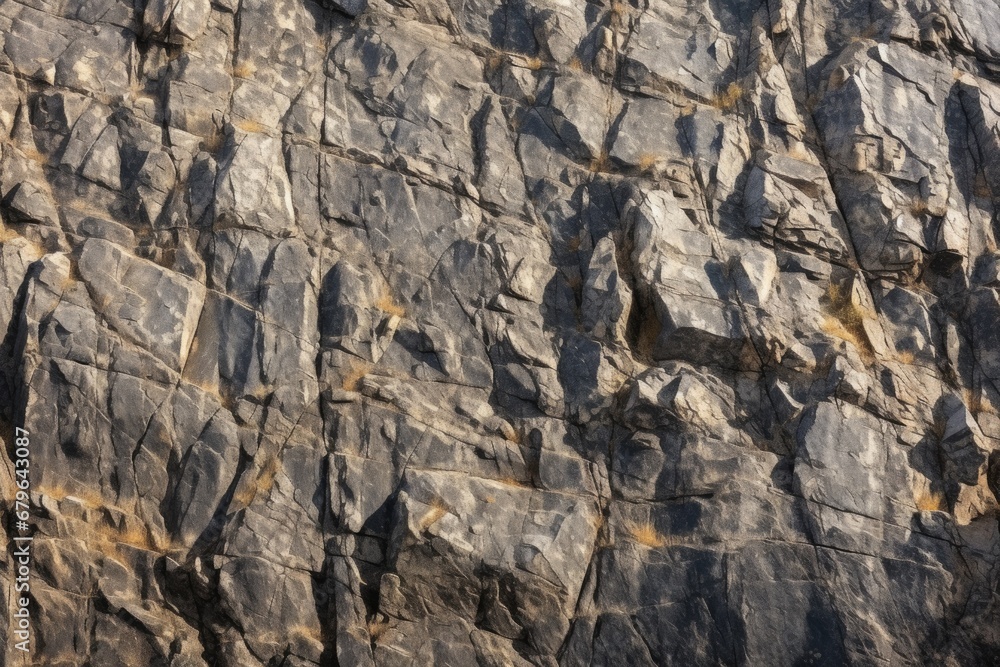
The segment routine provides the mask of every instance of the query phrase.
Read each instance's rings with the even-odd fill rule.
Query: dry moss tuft
[[[973,187],[973,193],[975,197],[987,199],[991,198],[993,195],[992,190],[984,173],[978,172]]]
[[[346,370],[341,383],[341,387],[344,391],[357,392],[361,380],[369,373],[372,367],[369,363],[359,360],[351,363]]]
[[[322,630],[317,626],[296,625],[289,628],[288,633],[289,635],[298,637],[315,642],[322,642]]]
[[[651,522],[647,521],[646,522],[629,527],[629,532],[634,541],[641,545],[653,548],[661,548],[667,545],[668,541],[656,528]]]
[[[235,78],[248,79],[253,77],[256,72],[256,67],[251,61],[244,61],[233,68],[233,75]]]
[[[0,243],[5,243],[13,240],[20,237],[18,233],[12,229],[7,227],[2,227],[0,230]]]
[[[824,318],[821,328],[826,333],[851,343],[857,348],[863,361],[870,363],[875,362],[875,353],[863,326],[867,316],[863,309],[854,304],[850,295],[850,290],[832,282],[827,291],[829,317]]]
[[[943,439],[946,427],[946,421],[943,416],[938,415],[931,424],[929,429],[930,433],[936,441],[940,441]]]
[[[962,393],[963,400],[969,411],[973,416],[977,417],[982,414],[997,414],[996,408],[983,394],[982,390],[964,389]]]
[[[588,166],[589,170],[593,173],[605,173],[610,170],[611,162],[607,149],[602,149],[598,155],[593,158]]]
[[[948,511],[947,501],[943,493],[939,491],[926,490],[917,494],[914,500],[916,507],[921,511]]]
[[[733,82],[728,85],[726,89],[718,93],[713,97],[711,102],[714,107],[723,111],[730,111],[735,109],[740,100],[745,96],[746,90],[738,82]]]
[[[487,72],[494,72],[498,70],[502,67],[504,60],[504,56],[499,53],[491,53],[485,60],[485,67]]]
[[[281,468],[281,464],[276,455],[268,459],[263,466],[255,479],[254,479],[236,492],[233,497],[233,502],[244,507],[249,506],[258,495],[265,495],[273,489],[277,475]]]
[[[126,526],[119,527],[103,524],[96,526],[86,541],[89,547],[93,550],[122,563],[128,548],[159,553],[165,553],[151,532],[146,527],[133,523]]]
[[[366,624],[368,633],[372,643],[376,643],[390,628],[390,624],[386,621],[374,617],[369,619]]]
[[[225,133],[219,132],[215,132],[212,136],[203,138],[201,142],[201,150],[202,150],[211,154],[215,154],[219,152],[225,143],[226,138]]]
[[[389,315],[395,316],[403,319],[406,315],[405,309],[395,301],[391,294],[384,292],[376,302],[375,305],[378,309]]]
[[[918,218],[930,213],[929,202],[924,197],[917,196],[910,202],[909,211],[913,216]]]
[[[246,133],[255,134],[267,133],[266,132],[268,128],[260,122],[249,119],[240,118],[233,121],[234,126]]]
[[[644,153],[639,156],[638,166],[641,172],[648,172],[654,169],[658,162],[659,161],[657,156],[651,153]]]
[[[448,513],[452,510],[440,497],[436,497],[430,502],[428,512],[420,519],[419,526],[422,531],[427,529],[436,523]]]
[[[43,153],[33,146],[29,146],[25,147],[21,147],[20,149],[25,158],[34,162],[44,165],[48,163],[48,157]]]
[[[266,493],[273,489],[277,474],[282,467],[279,459],[275,456],[268,459],[263,468],[257,480],[258,484],[258,491],[261,493]]]
[[[620,0],[614,0],[611,2],[610,13],[613,19],[621,19],[626,14],[628,7],[626,3]]]
[[[87,509],[94,509],[106,507],[113,507],[99,492],[91,489],[70,490],[58,484],[46,484],[37,486],[36,490],[39,494],[50,498],[57,501],[62,501],[68,498],[74,500]]]
[[[607,517],[602,509],[593,519],[591,524],[597,538],[596,543],[600,548],[604,548],[612,546],[611,533],[607,526]]]
[[[534,487],[524,481],[518,479],[512,475],[505,475],[500,477],[497,481],[502,484],[515,487],[529,489]]]

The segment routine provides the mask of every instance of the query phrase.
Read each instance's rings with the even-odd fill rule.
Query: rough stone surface
[[[33,645],[28,657],[13,649],[11,628],[0,622],[1,664],[118,667],[427,667],[997,665],[1000,640],[1000,8],[983,0],[518,0],[15,0],[0,3],[0,466],[5,539],[12,537],[14,426],[31,431]],[[0,607],[12,609],[13,561],[0,556]]]

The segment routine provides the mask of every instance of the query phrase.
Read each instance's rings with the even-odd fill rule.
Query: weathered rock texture
[[[1000,9],[990,0],[175,0],[9,0],[0,3],[0,296],[2,437],[9,457],[13,425],[31,430],[36,534],[33,596],[35,665],[215,667],[294,666],[996,665],[1000,655],[1000,252]],[[13,498],[10,461],[4,461],[3,499]],[[3,604],[10,604],[10,561],[4,562]]]

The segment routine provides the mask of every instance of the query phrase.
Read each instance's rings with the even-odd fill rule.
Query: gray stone
[[[168,271],[150,262],[132,257],[125,249],[100,239],[93,239],[85,242],[79,263],[79,271],[94,299],[95,307],[120,334],[145,347],[170,367],[180,369],[185,365],[206,296],[205,286]]]
[[[609,338],[613,340],[623,340],[631,306],[631,290],[620,275],[615,255],[616,249],[613,240],[609,237],[605,237],[595,247],[585,283],[582,307],[584,314],[584,327],[598,338]]]
[[[1000,193],[1000,11],[972,0],[890,2],[667,0],[663,2],[262,0],[0,1],[0,472],[2,497],[15,499],[19,426],[30,433],[33,652],[22,657],[5,626],[2,664],[205,667],[658,665],[993,665],[1000,650],[997,592],[1000,546],[1000,309],[996,202]],[[5,551],[0,574],[17,568]]]
[[[215,197],[215,229],[241,227],[262,232],[274,236],[287,236],[294,230],[294,212],[292,204],[291,187],[284,165],[280,142],[276,139],[260,134],[247,134],[237,130],[228,141],[226,156],[220,164]]]
[[[877,519],[884,515],[881,474],[884,470],[887,444],[884,429],[872,416],[850,405],[824,402],[809,410],[803,418],[798,431],[798,450],[796,456],[795,477],[797,487],[806,499],[823,505]],[[825,474],[826,470],[837,470],[836,477]]]

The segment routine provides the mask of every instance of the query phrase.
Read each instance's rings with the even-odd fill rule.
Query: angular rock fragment
[[[179,370],[185,365],[207,292],[203,285],[168,271],[150,262],[132,257],[121,247],[101,239],[91,239],[84,244],[78,266],[80,274],[94,300],[95,308],[121,335],[147,349],[169,367]]]

